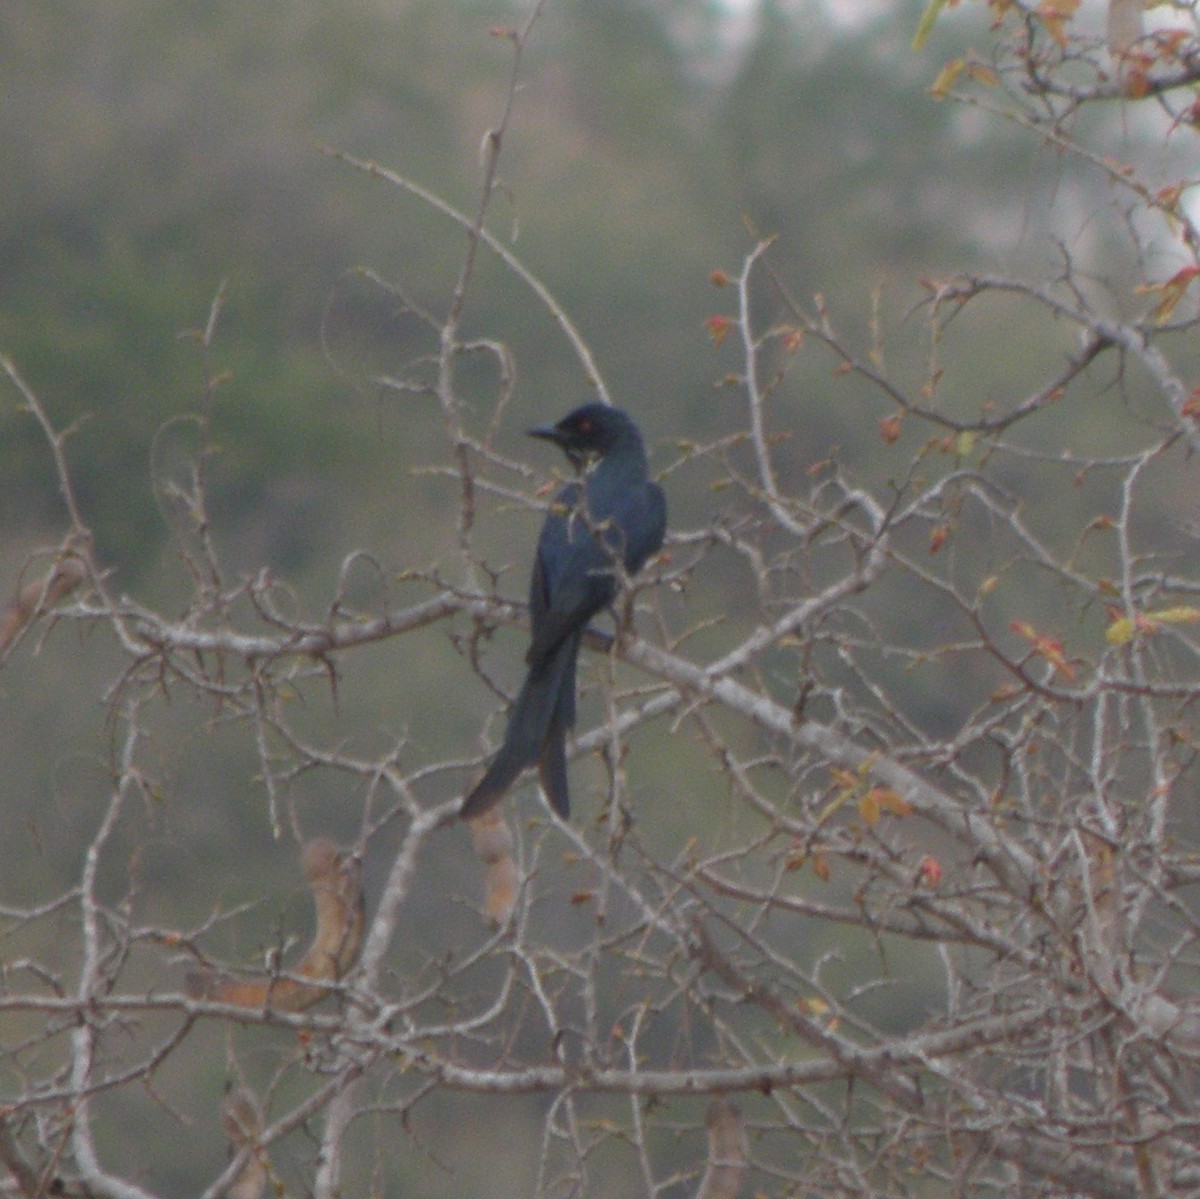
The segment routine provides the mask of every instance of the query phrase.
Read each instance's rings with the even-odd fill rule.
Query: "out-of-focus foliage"
[[[348,518],[338,472],[350,468],[382,489],[355,493],[352,509],[386,507],[387,465],[408,461],[403,427],[380,439],[373,393],[366,364],[410,353],[419,331],[391,320],[388,298],[365,288],[348,308],[345,271],[361,263],[402,284],[416,300],[441,305],[460,240],[439,217],[382,191],[319,152],[327,145],[392,165],[464,208],[471,204],[480,138],[495,116],[508,63],[489,30],[520,10],[456,0],[415,0],[402,4],[146,4],[117,0],[101,6],[11,5],[0,11],[0,344],[20,365],[61,425],[87,416],[70,452],[106,558],[135,580],[158,551],[162,526],[145,482],[152,438],[162,422],[193,405],[201,370],[183,333],[202,324],[222,279],[228,293],[213,371],[229,374],[216,405],[216,441],[234,448],[219,466],[230,518],[250,524],[290,500]],[[958,137],[952,110],[927,102],[928,64],[904,52],[904,19],[838,28],[815,4],[789,16],[773,3],[735,19],[715,5],[575,2],[550,5],[530,55],[504,171],[516,244],[588,335],[619,396],[644,413],[652,437],[722,425],[700,323],[713,302],[703,280],[743,248],[743,220],[779,237],[790,275],[861,306],[866,290],[897,267],[957,256],[993,225],[1010,156],[1001,139]],[[549,323],[500,276],[473,297],[467,325],[505,334],[517,355],[520,411],[545,416],[586,390]],[[54,522],[55,498],[33,430],[9,410],[0,414],[0,503],[11,526]],[[858,425],[828,412],[831,430],[843,443]],[[272,559],[291,570],[305,557],[295,545]],[[949,144],[962,146],[952,172],[936,169]]]

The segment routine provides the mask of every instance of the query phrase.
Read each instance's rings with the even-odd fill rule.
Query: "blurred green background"
[[[452,484],[413,469],[449,461],[434,401],[382,392],[371,380],[434,348],[426,329],[356,268],[372,270],[436,316],[444,312],[464,245],[461,231],[417,202],[322,152],[327,146],[392,167],[470,213],[478,195],[480,138],[500,114],[512,53],[490,28],[520,20],[524,8],[464,0],[107,1],[0,5],[0,342],[60,428],[81,421],[67,448],[78,494],[116,588],[172,611],[185,584],[150,477],[195,450],[192,427],[168,421],[199,408],[206,372],[222,375],[212,414],[211,495],[215,535],[232,577],[266,566],[294,586],[302,610],[320,616],[346,554],[366,549],[387,574],[450,554],[455,500]],[[737,400],[715,384],[738,365],[732,346],[714,347],[702,322],[733,303],[708,280],[715,267],[734,272],[759,233],[778,235],[774,264],[795,295],[822,293],[854,344],[867,346],[872,291],[882,288],[896,370],[919,382],[926,349],[919,319],[904,315],[920,292],[916,277],[978,267],[1049,269],[1048,203],[1095,205],[1076,172],[1001,122],[927,96],[941,62],[987,36],[984,6],[966,6],[917,54],[909,46],[924,1],[847,6],[762,1],[733,9],[700,0],[550,0],[529,44],[490,226],[552,290],[587,339],[615,398],[640,418],[657,468],[674,460],[680,439],[712,439],[744,425]],[[114,896],[135,876],[142,918],[186,925],[220,905],[261,904],[223,948],[250,961],[283,921],[306,929],[307,907],[292,849],[271,840],[252,742],[183,698],[150,721],[160,738],[157,804],[131,821],[114,867]],[[42,650],[28,641],[0,676],[0,756],[10,832],[1,851],[4,904],[30,903],[70,884],[107,792],[105,696],[118,665],[106,638],[59,627]],[[311,726],[374,753],[405,736],[418,756],[471,754],[496,703],[438,632],[348,659],[336,703],[314,703]],[[486,255],[467,305],[464,334],[503,340],[514,353],[518,385],[496,445],[544,473],[549,463],[520,436],[527,425],[553,419],[590,395],[577,362],[545,311]],[[795,369],[776,427],[797,433],[782,462],[795,473],[834,451],[867,476],[896,468],[877,432],[888,406],[814,348]],[[1071,333],[996,304],[946,356],[948,403],[962,413],[1036,385]],[[0,565],[13,583],[30,552],[54,543],[66,527],[45,441],[10,390],[0,390]],[[414,907],[414,941],[397,950],[399,972],[478,934],[471,909],[478,869],[461,838],[447,838]],[[298,779],[292,797],[309,830],[353,838],[366,800],[334,779]],[[148,1181],[180,1194],[218,1168],[222,1145],[213,1120],[154,1169]],[[521,595],[535,519],[500,507],[488,511],[480,537],[514,545],[503,589]],[[746,581],[717,554],[692,598],[696,612],[735,613]],[[1121,444],[1124,420],[1065,406],[1048,419],[1095,451]],[[675,529],[701,527],[725,501],[705,486],[668,486]],[[1101,275],[1127,265],[1094,217],[1073,245]],[[492,416],[493,372],[463,367],[459,386],[479,431]],[[693,833],[686,808],[647,805],[642,818],[668,849]],[[207,367],[194,338],[222,285],[225,303]],[[510,683],[519,667],[519,635],[501,633],[491,661]],[[220,1032],[204,1030],[213,1103],[224,1074]],[[650,797],[674,768],[667,751],[641,764]],[[473,1184],[433,1171],[423,1195],[472,1193]],[[1191,501],[1163,479],[1161,518],[1179,520]],[[936,725],[944,680],[933,678],[927,716]],[[896,1008],[919,1015],[924,999],[915,989]],[[112,1133],[118,1160],[143,1151]],[[1011,483],[1036,486],[1013,465]]]
[[[429,405],[381,403],[347,385],[379,367],[371,352],[403,360],[421,336],[413,321],[389,322],[392,305],[345,273],[361,264],[396,282],[434,313],[444,310],[462,247],[460,232],[416,203],[322,155],[326,145],[384,163],[473,212],[480,137],[499,114],[510,60],[508,44],[488,32],[522,12],[499,3],[159,4],[118,0],[102,7],[9,5],[0,14],[0,191],[0,338],[60,427],[87,414],[71,463],[104,557],[133,589],[152,573],[164,531],[148,488],[149,444],[165,419],[196,407],[201,373],[195,345],[179,335],[202,326],[219,284],[228,284],[214,367],[231,375],[216,410],[221,511],[246,542],[245,558],[295,572],[352,541],[343,521],[367,524],[379,546],[393,533],[394,479]],[[1029,149],[999,128],[973,135],[954,106],[933,104],[923,92],[946,47],[909,51],[918,4],[889,5],[876,19],[836,24],[819,4],[764,5],[733,16],[716,4],[554,0],[533,36],[500,175],[511,190],[491,222],[558,297],[589,340],[616,396],[640,413],[653,440],[720,431],[723,404],[711,385],[731,363],[710,353],[700,321],[727,302],[705,284],[713,267],[736,268],[754,230],[778,235],[780,271],[802,298],[817,290],[862,312],[872,285],[975,260],[1007,242],[1028,201],[1007,186]],[[548,320],[510,276],[487,270],[468,307],[467,332],[506,339],[515,351],[520,381],[513,427],[563,411],[587,392],[575,363]],[[38,435],[6,404],[0,498],[8,529],[56,523],[56,491]],[[818,457],[827,443],[863,435],[861,414],[813,403],[805,436]],[[350,463],[363,486],[341,486]]]

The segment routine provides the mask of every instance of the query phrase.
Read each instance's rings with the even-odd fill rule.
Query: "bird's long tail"
[[[540,749],[538,764],[541,787],[551,805],[562,819],[568,819],[570,812],[565,743],[567,731],[575,725],[576,672],[577,644],[560,687],[558,699]]]
[[[581,634],[577,632],[568,636],[544,662],[529,671],[510,712],[504,741],[481,780],[467,796],[460,810],[461,817],[470,818],[485,812],[500,801],[523,770],[538,762],[543,786],[552,805],[564,818],[569,812],[565,757],[565,733],[574,720],[575,667]]]

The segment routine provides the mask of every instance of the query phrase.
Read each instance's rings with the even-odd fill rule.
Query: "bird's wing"
[[[552,594],[557,578],[570,553],[571,525],[582,499],[582,487],[578,482],[572,482],[563,487],[556,496],[543,523],[536,549],[530,585],[530,604],[532,628],[535,637],[545,622],[552,603]]]
[[[603,487],[602,467],[593,475],[587,494],[589,514],[581,512],[582,491],[577,483],[561,490],[545,523],[539,541],[531,588],[532,641],[526,660],[535,671],[567,635],[581,628],[614,598],[617,590],[613,559],[621,558],[628,573],[635,573],[662,544],[666,525],[666,500],[661,488],[652,481],[633,486]]]
[[[666,533],[667,513],[665,493],[657,483],[647,482],[644,488],[632,500],[618,519],[624,531],[624,562],[627,572],[631,575],[640,570],[647,560],[661,548]]]
[[[610,601],[615,591],[610,552],[597,541],[588,517],[582,511],[583,491],[579,484],[573,482],[559,492],[546,519],[539,539],[531,583],[531,620],[533,637],[526,661],[535,672],[544,665],[564,638],[581,628]]]

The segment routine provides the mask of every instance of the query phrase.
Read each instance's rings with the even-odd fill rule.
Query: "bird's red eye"
[[[593,431],[593,423],[590,418],[583,418],[578,425],[578,430],[580,433],[587,434]]]

